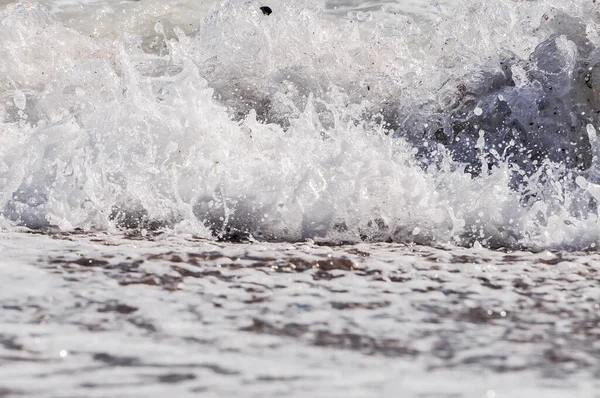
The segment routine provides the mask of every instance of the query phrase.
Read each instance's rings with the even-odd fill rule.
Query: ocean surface
[[[0,397],[353,397],[600,397],[600,139],[600,3],[590,0],[316,1],[64,0],[0,1]]]

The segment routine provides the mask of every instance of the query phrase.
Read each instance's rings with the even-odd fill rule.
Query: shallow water
[[[2,237],[0,351],[2,396],[159,396],[167,394],[182,396],[311,397],[531,397],[598,397],[600,303],[598,254],[505,252],[478,249],[372,244],[330,247],[306,243],[278,243],[229,244],[188,237],[158,235],[154,237],[62,234],[50,235],[22,234]]]
[[[78,397],[82,396],[363,397],[598,397],[600,312],[598,236],[600,94],[599,6],[587,1],[316,1],[269,1],[274,14],[263,16],[260,2],[194,2],[186,0],[0,2],[0,387],[0,396]]]

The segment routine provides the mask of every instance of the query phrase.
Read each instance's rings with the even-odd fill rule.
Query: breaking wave
[[[37,2],[8,4],[0,14],[0,203],[3,228],[58,228],[62,230],[166,229],[225,239],[360,241],[393,241],[426,244],[445,243],[515,248],[595,249],[599,237],[598,204],[600,197],[597,126],[600,103],[599,6],[591,1],[495,1],[465,2],[452,9],[439,9],[427,15],[400,14],[382,10],[351,12],[347,18],[331,18],[316,1],[298,1],[280,5],[267,17],[255,2],[225,2],[200,17],[183,9],[157,16],[144,8],[114,22],[113,30],[91,17],[107,9],[90,11],[87,25],[59,17]]]

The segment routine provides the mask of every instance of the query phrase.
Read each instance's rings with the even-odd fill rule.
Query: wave
[[[375,11],[366,18],[333,19],[326,16],[318,2],[302,1],[274,6],[272,15],[263,15],[257,3],[222,3],[199,21],[186,18],[184,11],[142,24],[135,24],[144,14],[118,26],[121,35],[95,35],[69,27],[37,2],[10,3],[0,14],[0,182],[0,203],[4,227],[55,228],[63,230],[168,229],[224,239],[294,240],[311,239],[333,242],[392,241],[424,244],[445,243],[515,248],[595,249],[598,238],[598,200],[600,196],[597,135],[599,100],[598,9],[590,2],[492,0],[484,4],[465,2],[453,9],[428,15],[393,15]]]

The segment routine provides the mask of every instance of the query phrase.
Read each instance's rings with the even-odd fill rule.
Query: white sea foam
[[[561,24],[565,14],[587,29],[586,45],[595,46],[598,40],[593,6],[587,2],[544,1],[520,3],[498,0],[483,4],[466,2],[454,10],[419,17],[376,12],[370,21],[325,19],[320,3],[306,1],[281,4],[270,17],[263,16],[256,3],[226,2],[212,9],[186,13],[186,1],[169,5],[158,2],[118,6],[99,4],[76,17],[55,7],[51,12],[34,1],[9,4],[0,14],[0,128],[0,200],[5,226],[111,229],[117,224],[123,227],[150,228],[163,226],[189,232],[229,237],[248,233],[259,239],[294,240],[316,238],[336,241],[383,240],[538,247],[589,247],[598,237],[595,191],[588,188],[597,181],[596,163],[585,174],[570,170],[565,164],[538,166],[525,179],[531,183],[515,186],[514,177],[520,170],[495,147],[493,134],[483,131],[470,145],[484,164],[488,153],[500,159],[492,169],[473,178],[445,147],[431,139],[415,145],[439,112],[462,95],[459,87],[476,87],[499,69],[505,55],[527,60],[541,43],[558,34],[565,74],[574,67],[576,47]],[[531,94],[524,66],[516,61],[511,68],[515,83]],[[415,154],[424,148],[437,162],[435,167],[423,167]],[[478,106],[474,112],[478,116],[486,110]],[[587,137],[585,124],[579,135]]]

